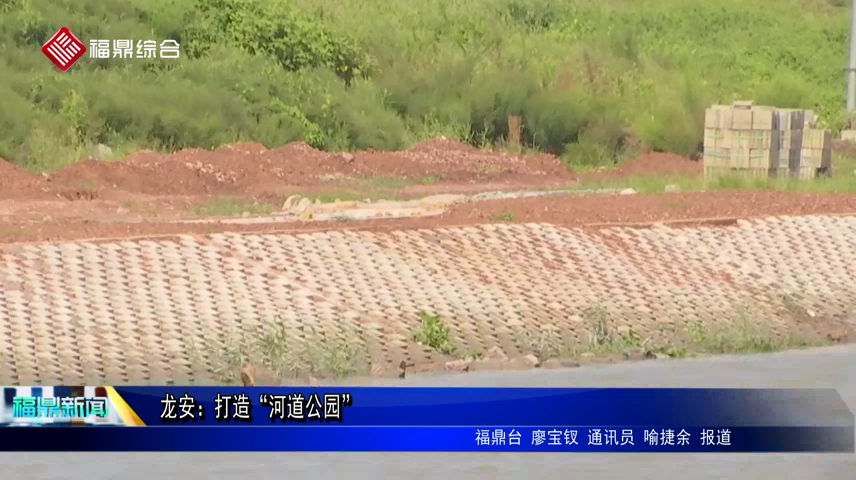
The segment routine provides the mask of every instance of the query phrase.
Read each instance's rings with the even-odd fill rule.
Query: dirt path
[[[727,223],[730,219],[760,216],[828,214],[856,214],[856,194],[806,194],[771,192],[713,192],[709,193],[681,193],[662,195],[565,195],[470,202],[454,206],[441,215],[419,218],[317,221],[299,220],[247,225],[219,223],[194,224],[184,223],[170,223],[155,217],[119,220],[83,218],[52,219],[12,217],[0,223],[0,243],[134,236],[172,235],[186,233],[205,234],[228,231],[240,232],[311,231],[343,229],[378,230],[421,228],[503,222],[534,222],[576,227],[591,225],[691,221],[706,223]]]

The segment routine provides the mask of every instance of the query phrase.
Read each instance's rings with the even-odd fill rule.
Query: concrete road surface
[[[751,454],[452,454],[339,453],[221,454],[192,453],[138,454],[104,453],[100,454],[0,454],[1,477],[11,479],[177,479],[196,480],[219,479],[309,479],[440,479],[445,480],[468,479],[649,479],[795,479],[856,480],[856,454],[803,454],[799,455]],[[727,357],[674,361],[657,361],[563,370],[548,370],[413,377],[405,381],[385,382],[400,385],[448,386],[665,387],[836,387],[852,411],[856,411],[856,345],[742,357]]]

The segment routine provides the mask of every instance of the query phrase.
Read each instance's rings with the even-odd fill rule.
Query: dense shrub
[[[392,3],[376,0],[4,0],[0,1],[0,156],[36,169],[54,168],[83,156],[97,142],[119,149],[213,147],[238,140],[255,140],[272,147],[297,139],[325,149],[402,148],[417,140],[442,135],[484,146],[503,141],[509,115],[523,116],[525,140],[530,146],[557,154],[573,163],[598,164],[620,159],[629,135],[656,150],[694,154],[702,137],[703,110],[709,103],[748,99],[777,106],[814,108],[833,129],[843,123],[844,84],[849,8],[829,0],[708,0],[621,0],[597,3],[587,0],[434,0]],[[59,26],[67,26],[84,41],[91,39],[178,40],[182,46],[182,59],[83,59],[67,73],[58,72],[38,51]]]

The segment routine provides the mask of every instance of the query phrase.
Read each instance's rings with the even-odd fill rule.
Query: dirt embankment
[[[419,144],[405,151],[393,152],[370,151],[351,153],[331,153],[320,151],[300,142],[273,149],[252,143],[235,144],[214,150],[187,149],[170,154],[141,151],[120,161],[84,160],[64,168],[48,176],[33,174],[0,160],[0,199],[43,198],[45,194],[73,199],[90,199],[104,192],[114,191],[155,196],[174,195],[216,195],[223,194],[260,195],[296,186],[305,187],[327,184],[338,179],[375,179],[383,177],[409,179],[416,183],[447,184],[488,183],[512,183],[516,185],[551,185],[572,183],[576,177],[556,158],[549,155],[518,155],[495,151],[481,151],[454,141],[439,139]]]

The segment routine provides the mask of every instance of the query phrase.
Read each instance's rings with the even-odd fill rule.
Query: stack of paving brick
[[[756,106],[749,102],[736,102],[730,106],[716,105],[707,110],[705,122],[704,155],[705,177],[711,177],[726,174],[740,174],[755,177],[786,177],[813,178],[821,172],[828,172],[831,164],[831,138],[828,131],[815,128],[815,113],[809,110],[781,109],[765,106]]]
[[[737,102],[732,106],[717,105],[707,110],[705,122],[704,157],[705,176],[714,176],[737,173],[752,176],[769,176],[771,168],[778,161],[781,144],[781,131],[778,124],[778,117],[772,109],[753,108],[752,103]]]
[[[798,172],[795,174],[802,178],[811,178],[823,174],[829,174],[831,171],[831,145],[832,141],[831,134],[828,130],[813,128],[806,128],[803,132],[801,150],[801,157]]]

